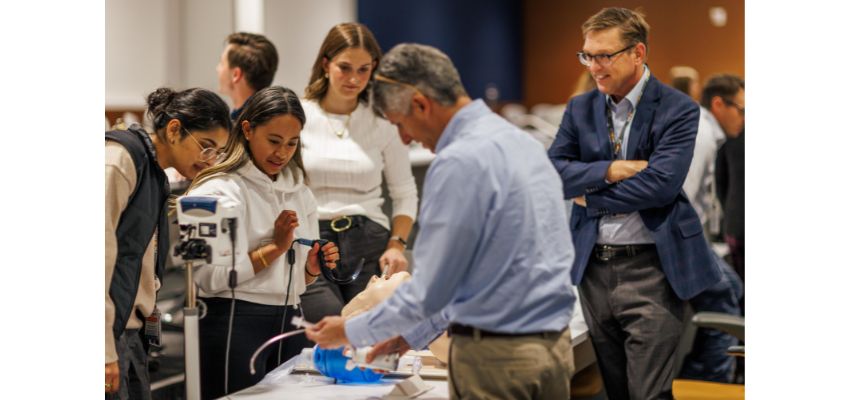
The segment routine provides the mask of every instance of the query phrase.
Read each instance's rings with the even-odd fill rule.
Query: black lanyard
[[[628,115],[626,121],[621,129],[619,136],[615,136],[615,131],[612,116],[613,112],[608,101],[606,101],[606,112],[609,134],[609,138],[614,148],[614,159],[620,159],[620,149],[621,149],[626,129],[629,128],[635,114],[638,105],[648,85],[648,80],[646,80],[637,99],[637,100]],[[626,100],[624,97],[621,101]]]

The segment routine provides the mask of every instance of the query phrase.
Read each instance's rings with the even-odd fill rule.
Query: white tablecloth
[[[334,384],[333,379],[321,376],[301,374],[291,374],[293,367],[299,363],[299,356],[293,358],[266,375],[262,381],[256,385],[228,396],[232,399],[270,400],[289,399],[379,399],[392,391],[393,387],[398,380],[392,379],[383,379],[380,383],[360,384]],[[579,356],[588,352],[577,352],[577,346],[588,346],[587,327],[583,318],[580,304],[577,299],[574,309],[574,314],[570,324],[576,366],[580,369],[594,361],[579,358],[592,356]],[[425,400],[440,399],[449,399],[448,382],[444,380],[426,380],[426,383],[435,388],[416,398]],[[577,298],[577,291],[573,288]]]

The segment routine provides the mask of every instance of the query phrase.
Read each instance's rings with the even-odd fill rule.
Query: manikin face
[[[274,117],[262,125],[251,128],[248,121],[243,121],[242,126],[243,132],[248,142],[254,164],[274,181],[281,171],[290,161],[298,148],[302,125],[293,115],[286,114]]]
[[[643,71],[643,58],[637,55],[646,53],[644,43],[638,43],[635,47],[613,56],[610,60],[610,64],[606,65],[595,60],[587,67],[600,91],[605,94],[613,96],[618,100],[624,97],[638,83]],[[611,28],[603,30],[587,32],[582,52],[590,55],[613,54],[629,46],[622,41],[619,28]]]
[[[328,75],[329,83],[328,95],[342,99],[351,100],[356,99],[359,94],[365,89],[370,79],[375,63],[372,57],[367,51],[362,48],[349,48],[337,54],[331,61],[325,60],[323,63],[323,68]]]
[[[399,272],[394,274],[388,279],[383,279],[373,275],[366,288],[361,292],[346,305],[341,312],[341,316],[345,318],[349,318],[369,310],[379,303],[390,297],[397,287],[402,283],[410,279],[410,274],[406,272]]]

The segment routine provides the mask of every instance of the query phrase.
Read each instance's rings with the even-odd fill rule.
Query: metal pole
[[[193,273],[192,263],[188,260],[185,264],[186,272],[186,303],[184,309],[184,346],[185,382],[186,396],[187,400],[200,400],[200,372],[198,335],[199,331],[198,326],[199,317],[196,302],[196,297],[195,288],[192,275]]]

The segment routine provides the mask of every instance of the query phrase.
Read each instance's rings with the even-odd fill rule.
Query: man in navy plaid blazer
[[[571,277],[578,286],[583,309],[609,398],[625,399],[671,398],[674,355],[683,327],[685,301],[718,282],[721,274],[703,236],[701,222],[682,189],[692,157],[699,118],[699,106],[684,94],[661,83],[651,74],[646,64],[648,25],[641,14],[622,8],[605,8],[582,25],[585,41],[578,61],[587,66],[599,89],[574,98],[569,104],[548,155],[563,180],[564,197],[574,201],[570,224],[576,254]]]

